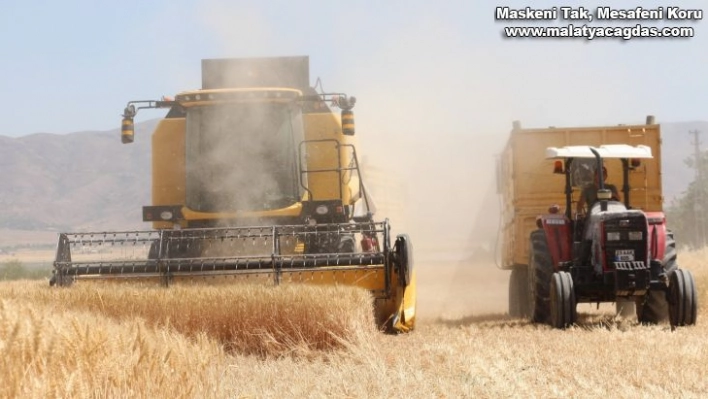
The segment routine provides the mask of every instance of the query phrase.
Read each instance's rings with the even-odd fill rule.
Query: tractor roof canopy
[[[602,158],[652,158],[651,147],[643,145],[632,146],[624,144],[613,144],[611,145],[602,145],[598,147],[592,147],[599,153]],[[590,151],[591,146],[568,146],[564,147],[548,147],[546,150],[546,159],[569,158],[593,158],[596,156]]]

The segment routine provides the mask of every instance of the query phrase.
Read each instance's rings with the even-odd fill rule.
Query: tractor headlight
[[[628,234],[629,241],[630,240],[634,240],[638,241],[643,239],[643,235],[642,231],[630,231]]]
[[[620,232],[608,232],[607,235],[607,240],[610,241],[619,241],[620,239]]]
[[[160,213],[160,218],[163,220],[171,220],[173,217],[173,213],[170,211],[164,211]]]
[[[328,207],[325,205],[320,205],[315,208],[315,212],[319,215],[324,215],[328,213],[329,211]]]

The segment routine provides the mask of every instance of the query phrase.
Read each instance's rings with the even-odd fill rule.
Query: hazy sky
[[[360,152],[388,171],[385,175],[402,183],[409,194],[399,200],[414,215],[407,224],[420,240],[465,240],[480,217],[497,213],[483,208],[494,187],[494,156],[507,136],[514,119],[529,127],[631,123],[643,122],[647,113],[656,115],[658,122],[708,120],[708,22],[675,23],[695,27],[695,37],[688,39],[594,39],[502,39],[503,23],[493,21],[496,6],[549,8],[574,3],[593,8],[609,3],[620,3],[626,7],[664,7],[680,4],[685,8],[704,7],[705,1],[554,2],[543,0],[509,1],[498,3],[475,1],[263,1],[171,0],[100,2],[92,0],[34,1],[4,0],[0,18],[0,48],[4,52],[0,64],[0,107],[4,112],[0,135],[19,136],[37,132],[66,133],[85,130],[111,130],[119,128],[121,112],[127,101],[153,99],[201,86],[200,59],[212,58],[310,55],[312,81],[321,76],[326,91],[342,91],[359,98],[355,109]],[[136,121],[160,117],[164,112],[142,111]],[[539,26],[543,23],[524,22],[515,25]],[[639,22],[624,22],[616,26],[635,26]]]
[[[200,59],[205,58],[288,55],[310,55],[312,79],[320,75],[327,90],[345,91],[360,98],[358,120],[368,105],[376,104],[387,120],[377,120],[377,128],[413,128],[425,131],[507,130],[514,118],[528,125],[640,122],[647,113],[655,113],[660,121],[708,120],[708,79],[705,73],[708,62],[708,22],[684,24],[696,27],[696,37],[690,39],[572,40],[503,39],[500,34],[504,24],[493,21],[495,5],[550,7],[567,3],[543,1],[510,1],[485,5],[472,1],[351,1],[198,1],[194,0],[97,2],[88,0],[36,1],[5,0],[0,18],[0,47],[3,51],[0,73],[0,105],[5,112],[0,134],[14,136],[40,132],[64,133],[82,130],[104,130],[117,128],[124,103],[134,99],[155,99],[200,85]],[[666,2],[638,1],[621,3],[629,7],[669,6],[679,2],[685,8],[705,6],[705,1]],[[592,8],[603,2],[578,2]],[[157,117],[157,113],[143,113],[142,119]]]

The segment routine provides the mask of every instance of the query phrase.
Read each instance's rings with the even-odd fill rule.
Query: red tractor
[[[629,184],[629,172],[640,165],[643,158],[652,158],[650,146],[601,145],[596,148],[586,146],[550,147],[546,149],[546,159],[555,159],[554,172],[565,175],[565,212],[561,214],[559,205],[550,206],[549,213],[539,216],[536,221],[538,229],[530,233],[529,261],[524,283],[517,278],[515,284],[520,298],[525,296],[528,300],[518,300],[519,313],[530,316],[534,322],[547,323],[557,328],[564,328],[577,322],[576,304],[583,303],[634,301],[638,320],[643,323],[656,323],[668,317],[672,327],[696,324],[697,296],[693,277],[690,271],[678,268],[676,257],[676,245],[672,233],[667,229],[664,212],[647,212],[632,208],[631,188]],[[573,212],[573,189],[583,177],[591,176],[593,171],[597,174],[596,201],[584,212]],[[603,173],[604,160],[615,160],[621,162],[622,178],[622,202],[605,185]]]

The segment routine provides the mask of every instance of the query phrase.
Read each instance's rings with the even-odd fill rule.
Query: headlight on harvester
[[[328,213],[329,211],[328,207],[325,205],[320,205],[315,208],[315,212],[319,215],[324,215]]]
[[[607,235],[607,240],[610,241],[619,241],[620,239],[620,232],[608,232]]]
[[[643,235],[642,231],[630,231],[628,234],[629,241],[630,240],[634,240],[638,241],[643,239]]]
[[[160,218],[163,220],[171,220],[173,217],[173,213],[170,211],[164,211],[160,213]]]

